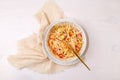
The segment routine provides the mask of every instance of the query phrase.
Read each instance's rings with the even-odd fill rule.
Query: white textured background
[[[90,66],[91,70],[90,72],[81,64],[76,67],[73,68],[62,72],[51,75],[39,74],[35,72],[26,69],[22,70],[18,70],[10,65],[6,60],[7,56],[11,54],[15,54],[16,50],[16,46],[17,40],[21,39],[28,36],[34,32],[37,32],[39,28],[39,24],[36,19],[35,20],[34,14],[39,10],[46,0],[0,0],[0,80],[120,80],[120,0],[55,0],[64,11],[67,16],[72,17],[78,19],[80,23],[86,30],[88,34],[89,38],[89,44],[90,42],[89,48],[86,55],[86,63]]]

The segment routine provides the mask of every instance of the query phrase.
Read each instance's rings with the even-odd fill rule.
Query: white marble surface
[[[17,40],[18,40],[27,36],[28,36],[34,32],[37,32],[39,28],[39,25],[37,21],[34,16],[34,15],[40,8],[43,4],[44,4],[45,0],[0,0],[0,80],[120,80],[120,0],[56,0],[56,1],[61,7],[65,12],[66,16],[72,17],[78,19],[80,23],[86,30],[88,34],[89,38],[89,48],[86,54],[86,63],[90,66],[91,70],[90,72],[81,64],[71,69],[58,73],[51,75],[39,74],[35,72],[26,69],[22,70],[18,70],[13,67],[8,63],[6,59],[8,55],[13,54],[15,54],[16,50],[16,44]]]

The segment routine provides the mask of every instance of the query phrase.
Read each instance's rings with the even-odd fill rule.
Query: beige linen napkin
[[[26,38],[19,41],[18,44],[18,53],[15,55],[11,55],[8,57],[8,61],[14,66],[19,69],[27,68],[40,73],[53,73],[65,70],[66,69],[71,67],[73,66],[65,66],[59,65],[53,62],[49,59],[48,58],[44,53],[42,47],[42,36],[44,31],[51,22],[58,20],[62,18],[64,18],[63,12],[59,7],[53,0],[49,0],[49,1],[45,3],[41,10],[36,14],[36,17],[40,23],[41,27],[40,31],[39,29],[39,34],[34,34]]]

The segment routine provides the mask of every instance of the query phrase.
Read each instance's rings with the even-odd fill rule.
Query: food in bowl
[[[76,57],[76,56],[73,51],[70,47],[70,45],[79,56],[81,54],[79,53],[81,49],[82,45],[82,35],[80,31],[72,24],[67,22],[63,22],[58,24],[57,24],[52,27],[49,34],[48,39],[48,46],[50,50],[53,54],[54,56],[60,59],[65,59],[63,60],[71,58]],[[68,44],[65,43],[67,42]]]
[[[79,60],[76,56],[75,54],[76,52],[79,56],[83,57],[84,55],[84,53],[86,49],[87,44],[87,40],[85,32],[81,26],[73,20],[71,19],[59,19],[61,20],[51,23],[45,31],[43,37],[43,44],[42,42],[44,50],[49,59],[58,64],[63,65],[70,65],[75,64],[79,62]]]

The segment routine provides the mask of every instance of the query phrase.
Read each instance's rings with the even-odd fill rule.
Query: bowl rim
[[[59,59],[52,55],[52,52],[48,49],[47,42],[48,35],[50,31],[53,26],[59,23],[66,22],[73,23],[71,24],[75,25],[76,28],[81,31],[83,39],[83,43],[82,47],[80,51],[80,56],[83,57],[85,56],[85,51],[87,47],[87,38],[85,30],[82,28],[84,27],[82,27],[78,24],[76,20],[68,18],[64,19],[61,19],[50,24],[45,30],[42,37],[42,45],[44,53],[45,53],[50,60],[57,64],[62,65],[71,65],[75,64],[79,62],[79,59],[77,57],[69,60],[65,60],[65,61]]]

